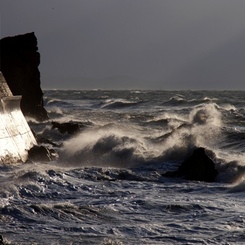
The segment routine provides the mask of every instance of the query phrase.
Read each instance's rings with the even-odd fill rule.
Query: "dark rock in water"
[[[184,161],[176,171],[167,172],[163,175],[167,177],[179,177],[183,178],[187,180],[192,180],[210,182],[214,182],[217,175],[218,175],[218,171],[216,170],[214,162],[206,155],[205,150],[204,148],[196,148],[190,157]]]
[[[2,235],[0,235],[0,245],[4,245],[4,241]]]
[[[57,128],[60,133],[65,134],[65,133],[70,134],[74,134],[79,132],[80,131],[80,127],[78,123],[69,122],[65,123],[52,122],[52,129],[53,129]]]
[[[47,120],[48,116],[46,111],[43,106],[43,93],[40,87],[40,73],[38,69],[40,62],[40,55],[38,51],[37,40],[36,35],[32,32],[27,34],[10,37],[6,37],[0,40],[1,57],[0,62],[0,68],[14,96],[15,95],[22,95],[21,106],[22,111],[24,115],[32,117],[39,121]]]
[[[39,146],[35,145],[28,151],[28,160],[35,161],[46,161],[44,162],[55,160],[53,159],[57,158],[57,155],[54,150],[48,149],[48,148],[43,146]]]

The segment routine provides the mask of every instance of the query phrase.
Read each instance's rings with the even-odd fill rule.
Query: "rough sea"
[[[5,244],[72,245],[80,244],[103,245],[202,244],[245,244],[245,91],[143,91],[129,90],[125,91],[81,90],[45,90],[44,95],[44,105],[49,114],[50,120],[42,123],[36,122],[29,118],[28,123],[37,135],[55,143],[47,147],[54,149],[59,154],[59,159],[49,162],[30,162],[11,165],[0,165],[0,232]],[[165,177],[161,174],[167,171],[176,169],[192,152],[195,147],[204,147],[208,155],[214,162],[219,173],[214,183],[210,183]],[[62,134],[56,129],[52,129],[51,121],[63,123],[72,122],[80,124],[80,132],[74,135]]]

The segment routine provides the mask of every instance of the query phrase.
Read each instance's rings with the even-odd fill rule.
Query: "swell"
[[[110,99],[108,100],[107,100],[103,102],[101,102],[101,108],[108,109],[118,109],[130,107],[139,105],[142,102],[135,101],[131,101],[123,99],[116,99],[112,100]]]
[[[168,106],[191,106],[204,103],[213,103],[218,101],[218,98],[211,98],[207,97],[196,99],[188,99],[186,98],[182,95],[177,95],[170,98],[170,99],[164,102],[163,101],[163,105]]]

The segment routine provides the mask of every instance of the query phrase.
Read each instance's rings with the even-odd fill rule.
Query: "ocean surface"
[[[59,159],[49,162],[31,162],[12,165],[0,165],[0,232],[6,244],[39,244],[43,245],[62,244],[72,245],[79,244],[105,245],[178,244],[245,244],[245,91],[112,91],[94,90],[90,91],[76,90],[46,90],[44,94],[44,103],[51,120],[41,123],[36,122],[29,118],[28,123],[39,137],[45,137],[57,146],[47,145],[58,153]],[[210,183],[163,177],[164,172],[176,169],[192,152],[195,147],[204,147],[207,153],[214,162],[219,173],[215,183]],[[60,122],[74,122],[80,125],[80,132],[74,135],[62,134],[56,129],[52,129],[51,121]]]

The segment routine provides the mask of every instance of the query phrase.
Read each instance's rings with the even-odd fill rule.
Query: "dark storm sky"
[[[47,88],[100,88],[113,89],[117,88],[160,89],[245,89],[245,0],[239,0],[83,0],[1,0],[0,4],[1,24],[1,38],[34,31],[37,37],[39,50],[41,54],[41,62],[40,66],[42,87]]]

